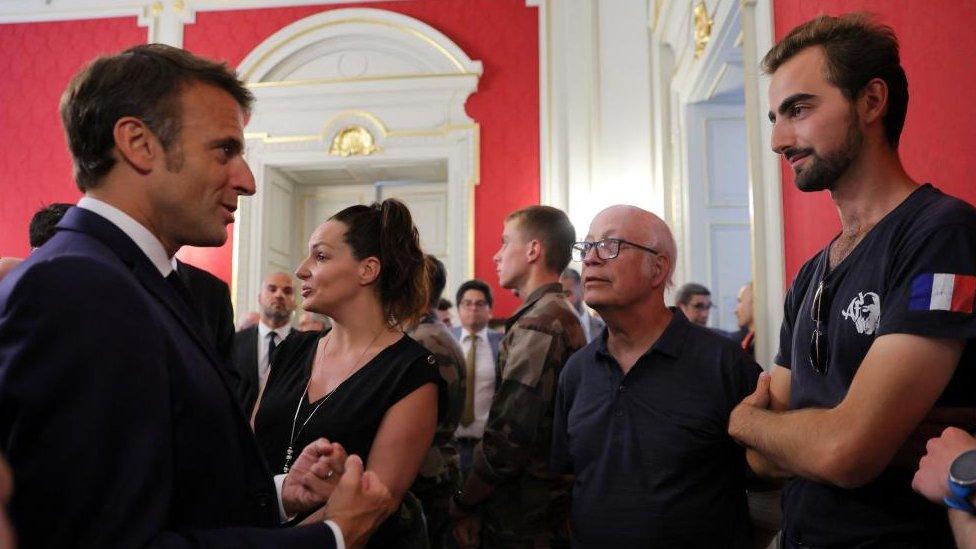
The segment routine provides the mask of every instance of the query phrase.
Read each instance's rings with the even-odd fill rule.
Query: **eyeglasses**
[[[651,248],[621,239],[613,238],[606,238],[601,240],[593,242],[585,241],[574,243],[572,248],[574,261],[581,262],[585,259],[591,248],[595,248],[597,257],[602,260],[608,260],[616,258],[619,254],[621,244],[626,244],[635,248],[657,255],[659,252]]]
[[[488,305],[487,301],[482,300],[472,301],[467,300],[463,300],[459,302],[459,307],[470,308],[474,308],[478,309],[487,307]]]
[[[826,265],[824,265],[824,273],[815,292],[811,306],[811,318],[814,323],[814,329],[811,335],[809,358],[811,366],[816,373],[823,376],[827,374],[829,363],[829,349],[827,335],[827,318],[829,314],[829,304],[826,283]]]

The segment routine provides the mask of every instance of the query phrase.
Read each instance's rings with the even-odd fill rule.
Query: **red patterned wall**
[[[972,61],[976,54],[976,35],[970,27],[976,19],[976,2],[959,2],[947,0],[928,0],[924,2],[893,2],[889,0],[775,0],[775,36],[782,37],[793,27],[822,13],[834,15],[855,11],[867,11],[877,14],[883,22],[892,26],[900,40],[902,62],[908,76],[910,97],[908,113],[900,147],[900,153],[908,173],[918,181],[931,182],[946,192],[971,202],[976,202],[976,187],[972,183],[972,174],[976,173],[976,155],[972,152],[976,139],[976,121],[969,103],[969,94],[976,82]],[[840,227],[836,210],[826,193],[811,195],[796,190],[791,169],[783,164],[783,205],[784,209],[786,278],[790,283],[804,261],[825,245]]]
[[[58,113],[59,98],[70,78],[91,59],[101,54],[117,51],[146,40],[147,30],[138,26],[133,17],[84,21],[0,25],[0,115],[0,221],[0,256],[25,256],[29,250],[27,229],[30,218],[42,205],[53,202],[76,202],[80,195],[73,182],[70,157],[67,151]]]
[[[185,27],[185,47],[195,53],[237,64],[264,39],[294,21],[330,9],[365,7],[395,11],[424,21],[451,38],[473,59],[483,62],[484,72],[478,90],[468,102],[467,111],[481,126],[481,182],[475,193],[475,274],[493,285],[497,294],[496,315],[510,315],[518,301],[508,292],[499,288],[491,259],[499,244],[503,218],[512,210],[539,201],[538,48],[537,8],[525,7],[525,0],[409,0],[331,6],[247,10],[197,13],[196,23]],[[70,164],[57,116],[57,99],[71,75],[96,54],[116,51],[145,40],[146,30],[137,26],[133,18],[91,21],[0,26],[0,62],[7,78],[0,81],[0,125],[5,146],[0,153],[0,183],[6,191],[0,206],[0,255],[22,255],[27,252],[26,227],[31,213],[44,202],[77,200],[78,194],[70,180]],[[183,249],[181,257],[230,281],[232,246],[231,241],[219,249]]]

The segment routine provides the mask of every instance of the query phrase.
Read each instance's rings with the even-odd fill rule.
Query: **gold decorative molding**
[[[695,43],[694,58],[698,59],[702,56],[707,45],[710,39],[714,23],[713,19],[709,16],[707,8],[704,1],[700,1],[695,7],[693,12],[694,20],[694,33]]]
[[[374,138],[367,129],[362,126],[357,125],[353,125],[342,128],[336,135],[330,148],[329,153],[335,156],[367,156],[373,154],[379,150],[374,143]]]

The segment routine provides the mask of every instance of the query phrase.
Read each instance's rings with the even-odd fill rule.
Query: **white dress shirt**
[[[91,197],[86,196],[78,201],[77,206],[92,212],[104,218],[114,225],[133,241],[159,271],[164,278],[174,270],[172,259],[167,254],[160,240],[146,228],[130,216],[112,205]],[[345,549],[344,537],[337,524],[332,521],[324,521],[333,532],[336,539],[337,549]],[[281,496],[281,489],[285,475],[280,475],[280,479],[275,476],[275,483],[279,506],[279,512],[283,520],[285,515]],[[265,341],[264,354],[265,364],[267,361],[267,341]],[[290,326],[285,327],[290,331]]]
[[[258,324],[258,350],[257,354],[258,358],[258,376],[262,389],[268,375],[270,366],[269,361],[269,343],[270,341],[269,334],[274,331],[277,335],[276,345],[280,345],[292,330],[292,327],[288,324],[273,330],[261,321]]]
[[[496,375],[495,362],[488,337],[488,327],[473,335],[479,339],[476,350],[475,363],[474,412],[474,420],[467,426],[459,426],[454,436],[462,438],[482,438],[493,399],[495,390]],[[462,327],[459,342],[465,358],[470,349],[472,342],[470,338],[471,334],[467,329]]]
[[[130,216],[112,205],[86,195],[77,203],[77,207],[83,208],[99,215],[113,224],[130,238],[148,258],[164,278],[174,270],[171,261],[159,239],[146,228]]]

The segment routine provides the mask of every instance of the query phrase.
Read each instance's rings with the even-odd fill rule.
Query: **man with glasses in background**
[[[455,444],[459,453],[462,478],[466,478],[471,467],[474,448],[483,436],[496,385],[496,364],[499,346],[504,335],[488,328],[492,312],[493,300],[490,287],[483,280],[473,279],[461,284],[456,293],[457,308],[461,326],[452,328],[452,334],[459,342],[465,361],[465,395],[460,422],[455,434]]]
[[[751,391],[761,370],[734,341],[689,321],[679,309],[665,306],[664,294],[672,279],[677,249],[671,231],[659,217],[634,206],[609,207],[594,218],[585,241],[574,244],[574,259],[581,261],[584,299],[606,321],[606,337],[597,338],[571,357],[561,375],[556,400],[551,457],[553,471],[575,474],[572,498],[573,545],[577,547],[745,547],[749,540],[744,451],[724,430],[731,410]]]
[[[675,303],[689,321],[702,326],[707,326],[711,310],[714,305],[712,304],[710,291],[704,286],[695,282],[690,282],[681,286],[676,294]]]
[[[946,423],[972,423],[975,401],[973,364],[976,330],[972,304],[976,293],[976,209],[928,185],[919,185],[903,169],[897,150],[908,104],[908,87],[893,30],[860,14],[821,16],[793,30],[767,54],[762,64],[771,77],[769,97],[773,150],[791,165],[801,192],[828,191],[839,212],[842,232],[802,267],[787,295],[776,366],[730,416],[729,433],[748,448],[747,456],[754,471],[769,476],[793,477],[783,490],[783,541],[786,547],[952,547],[946,513],[911,492],[911,479],[927,437],[939,433]]]

